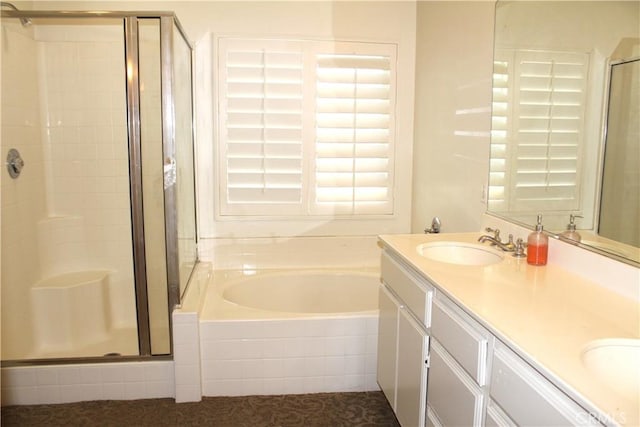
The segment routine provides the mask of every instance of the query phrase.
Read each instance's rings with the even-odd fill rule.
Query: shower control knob
[[[9,150],[7,157],[7,169],[10,176],[15,179],[19,176],[25,164],[18,151],[13,148]]]

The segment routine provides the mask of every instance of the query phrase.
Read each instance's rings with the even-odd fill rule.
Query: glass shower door
[[[20,175],[13,178],[2,169],[2,360],[101,356],[105,354],[138,355],[129,193],[123,21],[116,18],[69,19],[61,18],[33,19],[33,26],[23,27],[19,19],[2,19],[2,156],[14,148],[19,153],[25,164]]]

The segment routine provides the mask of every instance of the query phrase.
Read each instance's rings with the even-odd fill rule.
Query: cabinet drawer
[[[430,307],[433,296],[433,288],[423,283],[410,272],[403,267],[385,251],[383,251],[381,262],[381,270],[383,282],[396,293],[403,303],[427,328],[430,327],[431,319]]]
[[[480,426],[482,422],[483,401],[484,396],[480,388],[456,362],[436,340],[431,340],[429,379],[427,398],[427,403],[432,413],[430,422],[437,426],[437,420],[444,426]]]
[[[486,373],[488,345],[490,333],[443,295],[438,294],[434,301],[433,307],[431,333],[456,360],[477,382],[481,386],[485,386],[487,379]]]
[[[538,425],[557,426],[592,425],[593,419],[586,411],[567,396],[513,352],[501,343],[496,342],[492,363],[491,385],[490,394],[493,399],[517,425]]]

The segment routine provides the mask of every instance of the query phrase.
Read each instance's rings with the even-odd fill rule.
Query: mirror
[[[570,242],[633,264],[640,264],[639,166],[640,126],[638,110],[638,66],[636,60],[640,58],[640,1],[509,1],[497,0],[496,5],[491,146],[488,197],[488,213],[533,228],[537,214],[542,214],[545,229],[559,237],[568,226],[570,215],[575,215],[581,242]]]

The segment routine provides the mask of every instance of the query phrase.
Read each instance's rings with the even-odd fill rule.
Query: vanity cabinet
[[[599,425],[598,420],[512,349],[483,324],[479,322],[473,311],[469,311],[449,297],[446,287],[429,281],[392,251],[384,249],[381,261],[382,282],[379,294],[379,324],[377,376],[379,384],[403,427],[482,426],[502,427],[523,426],[588,426]]]
[[[433,288],[418,277],[389,253],[383,251],[381,268],[382,282],[379,292],[379,312],[377,380],[395,413],[398,420],[403,427],[425,426],[429,338],[427,331],[430,321],[430,309],[433,296]]]

